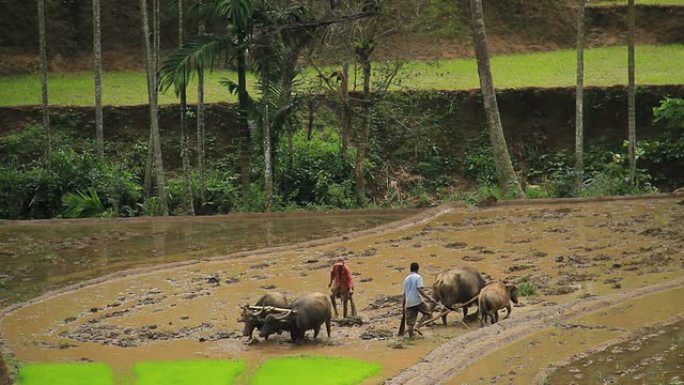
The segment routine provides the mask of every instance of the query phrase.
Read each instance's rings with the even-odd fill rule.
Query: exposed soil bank
[[[540,295],[524,299],[508,321],[533,326],[536,312],[549,322],[558,316],[556,306],[590,312],[613,305],[620,297],[624,300],[672,286],[683,280],[684,246],[684,210],[677,198],[655,199],[647,198],[610,201],[557,201],[526,205],[506,205],[484,209],[454,208],[428,220],[413,219],[404,226],[385,231],[332,240],[308,247],[299,246],[245,254],[245,258],[224,260],[146,271],[80,286],[15,307],[0,319],[0,331],[19,360],[62,361],[93,360],[106,362],[122,373],[128,372],[134,362],[152,359],[182,359],[202,357],[243,357],[252,368],[268,356],[307,353],[349,356],[381,362],[385,370],[367,384],[397,375],[403,369],[416,363],[431,349],[454,337],[482,333],[477,320],[468,318],[469,327],[440,325],[424,330],[425,338],[408,345],[391,339],[401,314],[397,297],[409,262],[419,261],[427,286],[433,282],[437,273],[458,266],[472,266],[494,279],[528,280],[537,286]],[[263,292],[280,289],[292,297],[309,292],[325,292],[331,261],[340,256],[346,257],[356,277],[355,299],[364,323],[352,326],[334,325],[331,339],[324,337],[296,347],[285,342],[286,336],[247,346],[240,336],[236,305],[255,301]],[[485,328],[484,332],[495,334],[502,324]],[[663,312],[673,312],[673,307],[661,306]],[[646,322],[641,318],[629,318],[628,322]],[[450,322],[461,318],[461,314],[450,316]]]
[[[408,59],[434,59],[473,56],[467,15],[468,3],[462,0],[449,5],[434,5],[428,0],[411,1],[395,0],[389,2],[390,16],[381,18],[380,23],[385,30],[397,32],[384,36],[377,51],[378,59],[393,57]],[[491,53],[499,54],[570,48],[574,46],[574,2],[566,0],[532,2],[517,0],[504,3],[494,0],[484,0]],[[77,0],[47,0],[47,31],[51,71],[87,70],[92,68],[92,12],[88,3]],[[138,5],[134,0],[120,1],[102,0],[103,49],[105,68],[110,69],[142,69],[142,41]],[[35,2],[10,1],[0,15],[0,74],[8,74],[32,72],[38,70]],[[684,7],[637,5],[637,42],[641,44],[684,42]],[[623,7],[591,7],[587,9],[588,36],[591,47],[624,42],[626,12]],[[162,16],[162,48],[170,49],[176,46],[176,16]],[[196,28],[190,27],[190,34]]]
[[[573,88],[527,88],[498,90],[498,96],[503,124],[512,155],[523,166],[529,153],[544,154],[554,153],[563,149],[570,150],[574,148],[575,101]],[[429,113],[435,123],[434,136],[436,143],[440,143],[440,150],[456,163],[456,173],[462,173],[468,139],[478,137],[485,129],[485,118],[479,90],[465,91],[419,91],[393,94],[406,99],[405,105],[412,109],[401,110],[397,114],[411,117]],[[587,87],[585,99],[585,137],[587,143],[609,143],[617,147],[627,137],[626,88],[621,86],[606,87]],[[128,144],[148,140],[149,116],[147,106],[123,106],[119,107],[106,107],[104,112],[107,125],[106,140]],[[684,85],[638,87],[637,99],[637,126],[640,139],[654,137],[663,134],[663,125],[652,123],[652,110],[665,96],[684,97]],[[236,119],[236,106],[232,104],[214,104],[207,107],[207,133],[219,145],[209,148],[208,157],[219,156],[230,150],[237,132]],[[410,160],[398,158],[397,154],[413,153],[414,145],[424,139],[423,127],[402,127],[400,134],[389,128],[375,125],[371,136],[382,145],[386,163],[401,167]],[[160,109],[160,122],[165,167],[172,169],[180,167],[177,135],[179,131],[177,106],[166,106]],[[92,107],[52,107],[53,122],[67,121],[67,125],[77,127],[79,135],[92,138],[94,130],[94,113]],[[40,122],[40,108],[35,106],[0,107],[0,134],[21,129],[27,125]],[[674,188],[684,177],[684,171],[663,165],[639,165],[643,167],[655,167],[672,181]],[[191,135],[191,143],[195,138]]]

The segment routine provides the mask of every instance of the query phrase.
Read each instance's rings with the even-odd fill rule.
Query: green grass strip
[[[135,364],[135,371],[137,380],[135,385],[230,385],[234,383],[237,376],[244,370],[245,366],[244,361],[232,360],[195,360],[191,361],[177,361],[143,362]]]
[[[548,52],[493,56],[491,61],[494,81],[497,88],[550,87],[565,87],[574,86],[576,81],[576,54],[573,49]],[[402,88],[412,90],[462,90],[480,88],[475,59],[470,58],[433,61],[416,61],[407,63],[399,77],[403,79]],[[641,45],[636,47],[636,79],[638,85],[684,84],[684,44],[666,45]],[[623,85],[627,83],[627,46],[612,46],[586,50],[585,65],[585,84],[591,86]],[[49,92],[51,105],[73,105],[88,106],[94,103],[93,81],[91,72],[49,74]],[[142,72],[105,72],[103,83],[103,100],[105,105],[126,105],[147,104],[145,76]],[[35,105],[40,104],[40,83],[37,73],[28,75],[0,76],[0,106]],[[235,73],[228,71],[218,71],[206,75],[206,103],[233,102],[237,99],[218,84],[221,78],[236,79]],[[172,90],[160,96],[160,104],[178,103]],[[196,96],[196,85],[192,84],[188,92],[189,102],[194,103]],[[302,77],[312,79],[317,75],[312,69],[304,69]],[[254,92],[254,77],[248,76],[249,89]],[[351,78],[361,81],[361,74]]]
[[[354,385],[380,372],[380,365],[351,358],[344,358],[321,356],[294,356],[290,357],[281,357],[268,359],[255,373],[250,383],[252,385]]]
[[[111,370],[107,365],[99,363],[32,363],[21,367],[19,370],[19,380],[21,385],[113,385],[113,375]]]

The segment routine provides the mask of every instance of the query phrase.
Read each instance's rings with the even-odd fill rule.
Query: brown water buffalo
[[[439,274],[433,286],[433,298],[448,308],[454,305],[465,303],[477,296],[485,285],[485,281],[477,270],[470,267],[463,267],[454,269],[444,273]],[[468,313],[468,306],[463,306],[464,321]],[[448,323],[446,314],[441,317],[445,326]],[[470,306],[476,305],[476,301],[473,301]]]
[[[493,282],[484,287],[480,293],[478,300],[478,308],[480,315],[480,322],[482,327],[487,321],[487,316],[491,317],[491,324],[498,322],[498,310],[503,309],[507,309],[507,313],[504,319],[509,317],[512,309],[510,303],[512,301],[517,304],[518,303],[517,290],[516,286],[512,285],[508,285],[501,282]]]
[[[298,343],[304,338],[306,331],[314,329],[314,338],[317,338],[320,331],[321,325],[325,323],[327,334],[330,338],[332,311],[332,307],[330,299],[327,295],[320,293],[312,293],[298,298],[292,302],[290,311],[282,314],[268,314],[260,331],[260,336],[265,338],[271,334],[282,330],[286,330],[290,332],[292,340]]]
[[[252,338],[252,333],[255,328],[260,330],[268,313],[268,309],[250,310],[248,305],[241,306],[242,312],[237,322],[244,322],[243,336],[248,336],[251,341]],[[264,295],[256,302],[255,306],[280,308],[289,309],[290,305],[285,295],[279,292],[271,292]]]

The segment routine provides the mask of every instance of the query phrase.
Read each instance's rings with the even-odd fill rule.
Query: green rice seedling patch
[[[275,384],[288,385],[354,385],[380,372],[381,366],[377,364],[351,358],[347,358],[320,356],[291,356],[285,357],[271,358],[258,368],[251,380],[250,385],[271,385]]]

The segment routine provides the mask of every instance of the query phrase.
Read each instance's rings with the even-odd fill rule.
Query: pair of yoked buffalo
[[[261,297],[254,306],[245,305],[241,306],[242,312],[238,322],[244,322],[243,335],[251,339],[254,329],[258,329],[260,337],[267,339],[270,335],[289,331],[293,342],[301,342],[307,330],[314,330],[314,339],[318,336],[322,325],[325,324],[328,337],[331,331],[332,305],[329,296],[321,293],[314,293],[301,296],[290,303],[284,294],[277,292],[272,292]],[[448,312],[459,308],[463,309],[464,320],[467,315],[469,306],[478,306],[481,326],[487,322],[487,318],[491,318],[492,323],[498,322],[498,310],[507,309],[506,319],[511,314],[510,302],[519,303],[515,286],[496,281],[487,284],[478,271],[469,267],[462,267],[440,274],[433,285],[432,296],[446,311],[442,311],[437,318],[441,317],[446,326]],[[417,324],[422,325],[431,316],[427,315]],[[437,307],[433,306],[431,310],[436,311]]]
[[[279,334],[283,331],[289,331],[293,341],[300,342],[304,337],[306,331],[314,329],[314,339],[318,336],[321,326],[325,324],[328,338],[331,334],[332,305],[329,297],[321,293],[314,293],[302,296],[289,303],[284,294],[273,292],[265,295],[258,300],[255,306],[242,306],[242,313],[238,321],[245,324],[243,335],[252,338],[252,334],[255,328],[259,330],[259,336],[266,339],[271,335],[275,333]]]
[[[462,308],[464,321],[467,316],[469,307],[477,305],[480,316],[481,325],[487,322],[487,317],[491,318],[491,323],[498,323],[498,311],[505,308],[507,312],[505,318],[509,318],[511,311],[511,301],[518,304],[517,289],[515,285],[495,281],[487,284],[479,272],[471,267],[463,267],[454,269],[438,275],[433,285],[432,296],[436,301],[448,310],[440,313],[443,323],[447,325],[447,315],[449,311]],[[424,316],[419,325],[430,316]]]

